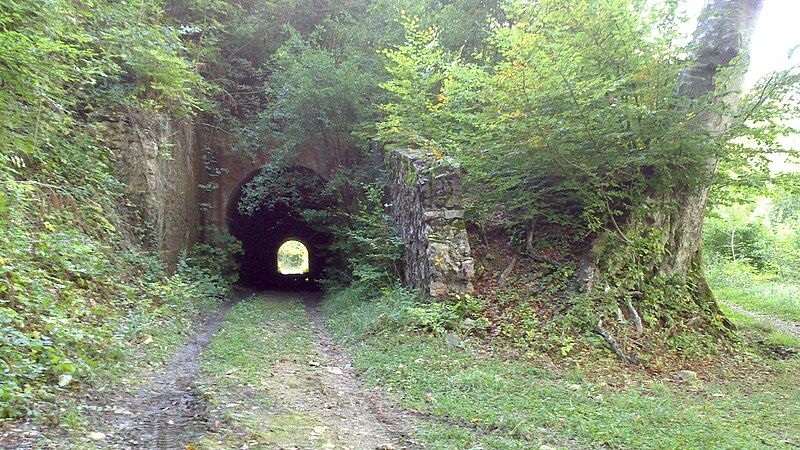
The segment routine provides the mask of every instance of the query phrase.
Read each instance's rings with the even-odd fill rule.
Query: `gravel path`
[[[412,417],[387,398],[377,389],[365,386],[357,376],[352,364],[352,358],[340,345],[336,343],[324,325],[324,317],[318,306],[322,295],[318,293],[297,293],[303,302],[311,325],[312,343],[320,363],[316,370],[322,384],[316,388],[314,398],[298,400],[315,406],[316,413],[336,429],[344,448],[357,449],[381,449],[416,448],[410,437],[410,425]]]
[[[741,314],[769,323],[779,330],[792,335],[800,339],[800,323],[785,320],[768,315],[751,311],[734,304],[726,302],[723,302],[724,305],[733,310]]]

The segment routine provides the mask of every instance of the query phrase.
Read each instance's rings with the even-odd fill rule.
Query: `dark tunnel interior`
[[[282,174],[292,177],[303,177],[305,184],[299,201],[288,204],[284,201],[275,201],[288,197],[281,192],[267,193],[274,198],[265,198],[259,208],[251,214],[241,211],[238,206],[243,196],[245,186],[255,178],[258,171],[243,181],[230,200],[227,211],[227,218],[230,232],[241,241],[244,253],[238,257],[240,283],[251,288],[263,290],[318,290],[319,282],[329,256],[328,247],[332,238],[316,224],[303,221],[301,212],[304,208],[323,209],[331,205],[320,204],[320,196],[311,190],[317,189],[321,192],[326,181],[310,170],[300,167],[292,167]],[[298,240],[308,249],[308,272],[301,274],[280,274],[278,267],[278,249],[288,240]]]

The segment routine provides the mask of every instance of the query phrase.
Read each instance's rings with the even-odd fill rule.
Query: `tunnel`
[[[324,195],[327,181],[311,170],[303,167],[290,167],[275,171],[270,171],[269,176],[283,178],[278,182],[266,182],[256,210],[244,211],[240,207],[243,201],[255,204],[246,193],[247,186],[261,183],[265,175],[260,171],[252,172],[235,190],[228,204],[226,213],[229,230],[242,244],[243,253],[238,256],[239,282],[248,287],[263,290],[316,290],[330,255],[329,246],[332,238],[319,221],[308,218],[308,211],[322,212],[333,207],[332,200]],[[296,242],[304,249],[303,270],[282,270],[279,266],[279,251],[286,244]]]

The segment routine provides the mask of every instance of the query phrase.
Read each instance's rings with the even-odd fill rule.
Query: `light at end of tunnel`
[[[282,275],[293,275],[309,273],[310,269],[309,264],[309,255],[308,250],[304,244],[296,240],[286,240],[280,247],[277,254],[278,270]]]

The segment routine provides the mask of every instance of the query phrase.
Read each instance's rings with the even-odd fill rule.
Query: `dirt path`
[[[207,401],[197,393],[200,357],[221,325],[227,313],[236,302],[251,294],[248,290],[235,290],[228,302],[202,318],[195,333],[185,345],[179,349],[167,365],[157,372],[150,373],[135,396],[104,397],[95,399],[94,412],[88,415],[94,431],[90,436],[98,448],[129,449],[182,449],[205,434],[210,426]]]
[[[726,302],[723,302],[727,307],[737,312],[750,317],[769,323],[779,330],[788,333],[800,339],[800,323],[788,321],[768,315],[751,311],[734,304]]]
[[[229,302],[201,318],[193,335],[162,368],[147,373],[136,390],[105,391],[87,395],[79,407],[87,422],[82,432],[59,438],[43,448],[106,449],[152,449],[156,450],[223,448],[385,450],[418,448],[410,437],[415,416],[400,408],[377,389],[365,386],[357,376],[350,357],[325,328],[323,315],[318,306],[322,294],[267,292],[253,295],[253,291],[237,289]],[[0,436],[0,448],[34,449],[46,431],[30,426]],[[231,364],[216,378],[207,371],[208,358],[213,354],[214,361]],[[206,351],[212,341],[221,344]],[[6,436],[15,444],[6,447]],[[239,347],[226,347],[227,342]]]
[[[322,407],[318,413],[337,429],[341,441],[351,443],[344,448],[361,449],[378,449],[411,448],[415,446],[410,438],[411,416],[407,414],[393,402],[388,399],[378,390],[367,387],[357,378],[352,359],[342,347],[336,343],[325,327],[323,314],[318,306],[322,296],[312,293],[303,293],[301,298],[310,322],[314,348],[320,363],[316,370],[320,376],[322,383],[319,391],[321,395],[316,404]]]

